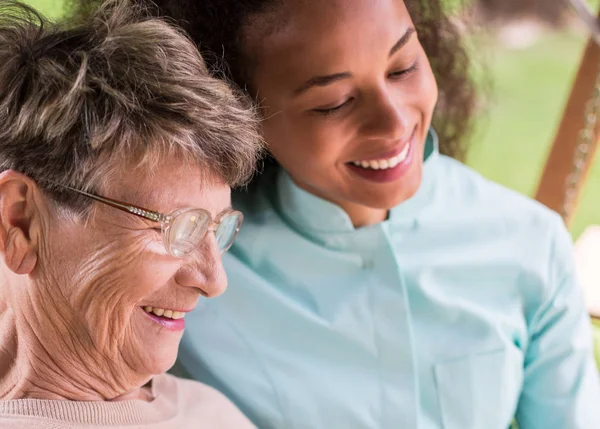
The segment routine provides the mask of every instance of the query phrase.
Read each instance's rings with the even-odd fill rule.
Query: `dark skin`
[[[289,173],[298,186],[339,206],[348,213],[356,228],[380,222],[386,218],[388,210],[414,195],[421,182],[424,144],[438,95],[437,86],[427,57],[419,41],[409,14],[401,0],[305,0],[287,2],[273,14],[280,24],[272,31],[250,26],[246,31],[245,53],[254,63],[251,73],[253,88],[264,109],[264,133],[271,153]],[[386,183],[374,183],[359,176],[348,165],[354,161],[372,159],[409,144],[414,144],[414,156],[408,169],[399,179]]]

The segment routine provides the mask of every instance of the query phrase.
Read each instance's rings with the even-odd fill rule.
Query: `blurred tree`
[[[477,0],[477,6],[485,20],[492,21],[498,20],[503,21],[521,19],[523,18],[528,19],[535,18],[554,25],[558,25],[562,23],[568,8],[568,0]]]

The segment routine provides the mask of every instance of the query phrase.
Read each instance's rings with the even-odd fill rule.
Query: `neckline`
[[[15,417],[30,417],[43,418],[68,423],[98,425],[141,425],[157,423],[172,418],[174,410],[167,405],[168,398],[161,394],[165,383],[169,382],[167,375],[164,374],[153,378],[151,387],[153,398],[150,402],[140,399],[135,399],[112,402],[108,401],[79,401],[32,399],[23,399],[0,401],[0,415]]]

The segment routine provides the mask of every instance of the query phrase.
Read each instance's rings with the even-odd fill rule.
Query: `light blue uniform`
[[[425,429],[507,429],[515,415],[522,429],[600,429],[600,383],[593,359],[590,323],[574,271],[571,240],[559,217],[539,204],[487,180],[460,163],[438,154],[436,136],[429,134],[422,186],[414,197],[391,210],[388,221],[356,230],[343,210],[298,188],[284,172],[265,177],[253,195],[239,195],[233,204],[245,212],[245,222],[235,246],[224,258],[230,286],[222,297],[204,301],[186,318],[187,326],[180,353],[180,363],[192,377],[212,385],[226,394],[261,428],[294,429],[414,428]]]

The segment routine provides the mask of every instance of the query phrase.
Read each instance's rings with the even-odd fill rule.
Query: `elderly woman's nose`
[[[188,258],[188,262],[185,268],[179,271],[176,279],[179,284],[199,289],[204,296],[211,298],[221,295],[227,287],[227,279],[224,268],[222,263],[221,252],[214,237],[209,238],[192,254]]]

